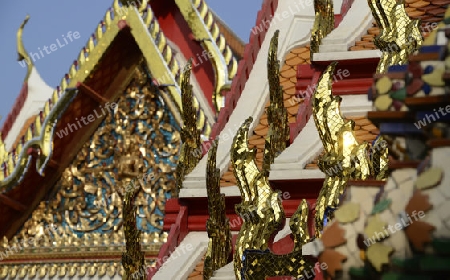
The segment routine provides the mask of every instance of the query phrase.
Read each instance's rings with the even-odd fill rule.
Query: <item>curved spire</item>
[[[403,65],[407,63],[409,56],[415,52],[423,43],[423,39],[420,30],[420,21],[411,19],[407,13],[404,1],[376,0],[369,0],[368,3],[374,17],[381,29],[379,34],[374,40],[375,45],[383,52],[377,69],[377,73],[386,73],[389,67],[393,65]]]
[[[32,69],[34,65],[28,54],[25,49],[24,46],[22,38],[23,30],[29,19],[29,15],[27,15],[19,28],[17,32],[17,43],[18,61],[20,61],[25,60],[25,61],[27,65],[27,74],[25,78],[26,82],[29,78],[31,74]]]
[[[144,12],[148,5],[149,1],[149,0],[136,1],[140,4],[136,6],[136,2],[131,0],[115,0],[113,4],[113,7],[116,12],[119,12],[121,9],[119,5],[119,1],[121,3],[123,7],[135,6],[141,14]]]
[[[333,5],[333,1],[329,0],[314,0],[315,17],[315,21],[313,27],[311,31],[311,62],[313,59],[313,54],[319,52],[319,47],[322,41],[322,39],[326,37],[334,28],[335,22],[335,18]]]
[[[149,3],[150,0],[143,0],[139,8],[138,9],[140,13],[143,13],[147,7]]]
[[[182,188],[182,184],[185,177],[188,174],[193,170],[200,160],[202,155],[202,149],[200,137],[200,134],[197,128],[197,117],[196,110],[193,103],[193,98],[192,86],[190,83],[190,77],[192,68],[191,59],[183,70],[181,85],[181,93],[183,108],[182,114],[183,118],[183,126],[181,132],[182,145],[179,158],[179,162],[176,169],[176,179],[177,193]]]
[[[283,97],[283,89],[280,84],[280,63],[277,57],[278,55],[278,44],[279,30],[276,31],[271,40],[270,45],[267,63],[267,75],[269,83],[270,97],[270,104],[267,110],[267,115],[269,124],[269,131],[266,137],[263,164],[263,172],[268,176],[271,164],[273,163],[275,158],[286,148],[286,144],[290,138],[290,133],[287,110],[284,106]]]

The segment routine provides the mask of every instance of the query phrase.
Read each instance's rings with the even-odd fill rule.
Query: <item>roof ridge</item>
[[[245,47],[244,56],[239,63],[237,72],[232,82],[230,90],[226,94],[226,103],[219,113],[218,120],[213,126],[210,139],[214,139],[218,136],[225,126],[235,107],[247,81],[249,76],[265,38],[268,29],[264,28],[261,32],[251,32],[249,42]],[[255,23],[255,27],[261,26],[272,19],[278,5],[278,0],[265,0],[262,4],[261,8],[258,12],[257,18]],[[204,152],[206,152],[206,145],[204,145]]]

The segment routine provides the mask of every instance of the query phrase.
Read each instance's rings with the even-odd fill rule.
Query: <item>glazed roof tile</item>
[[[433,23],[437,23],[443,20],[447,5],[450,4],[450,0],[423,1],[421,0],[405,0],[405,9],[409,16],[413,19],[420,19],[422,24],[422,33],[425,38],[428,36],[428,31],[427,33],[426,27]],[[380,33],[380,30],[375,22],[374,22],[371,28],[368,29],[367,34],[363,36],[359,41],[356,41],[355,45],[349,48],[351,51],[368,50],[373,50],[378,48],[373,44],[374,37]]]
[[[204,256],[198,264],[197,264],[192,273],[188,276],[187,280],[203,280],[203,276],[204,262]]]
[[[309,46],[302,46],[304,47],[299,47],[292,50],[285,56],[284,63],[280,72],[280,83],[284,90],[284,96],[283,94],[284,104],[288,113],[288,119],[289,123],[295,123],[300,104],[303,102],[300,100],[294,99],[296,92],[295,85],[297,81],[296,73],[297,65],[302,64],[310,64],[310,51]],[[266,112],[260,118],[258,123],[253,132],[253,134],[249,139],[249,149],[256,148],[257,152],[255,158],[258,167],[261,169],[263,161],[263,157],[265,140],[269,127]],[[222,176],[220,184],[223,187],[236,185],[236,180],[232,171],[231,163],[228,171]],[[265,106],[266,108],[271,103],[267,102]]]

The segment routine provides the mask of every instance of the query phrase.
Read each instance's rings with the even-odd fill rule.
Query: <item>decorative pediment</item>
[[[42,272],[46,266],[33,263],[29,264],[31,253],[34,259],[43,258],[53,260],[59,274],[64,275],[69,272],[65,267],[70,263],[84,262],[85,259],[100,260],[107,258],[119,263],[118,270],[121,274],[120,260],[124,245],[122,201],[127,190],[133,187],[139,189],[135,199],[137,226],[142,233],[142,246],[148,264],[156,256],[160,246],[166,241],[167,234],[162,231],[165,203],[175,189],[174,173],[181,144],[179,127],[161,95],[168,94],[154,86],[148,67],[143,63],[136,68],[132,80],[117,101],[109,109],[101,108],[86,117],[88,119],[103,112],[106,116],[100,125],[63,173],[47,202],[42,202],[14,238],[8,242],[5,238],[1,244],[1,252],[8,252],[12,247],[20,247],[3,261],[7,263],[12,260],[37,268]],[[11,273],[17,269],[12,263],[3,267],[3,274]],[[60,131],[55,131],[58,136],[70,138],[71,126],[65,128],[67,135]],[[57,231],[46,234],[45,228],[55,227]],[[72,124],[73,129],[82,123],[79,121]],[[34,240],[30,246],[22,246],[30,240]],[[68,259],[61,262],[61,258]]]

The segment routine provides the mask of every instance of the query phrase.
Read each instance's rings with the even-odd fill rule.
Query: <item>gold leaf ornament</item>
[[[242,202],[235,206],[236,211],[244,220],[236,241],[234,257],[234,267],[236,279],[242,279],[243,259],[245,250],[248,249],[265,251],[268,247],[271,237],[281,226],[285,218],[284,212],[278,192],[272,189],[269,182],[269,176],[270,166],[274,160],[286,147],[286,143],[289,138],[289,125],[283,99],[283,91],[279,83],[279,61],[277,60],[278,32],[275,33],[271,40],[267,62],[270,94],[270,105],[267,109],[268,121],[270,125],[265,141],[262,170],[258,168],[255,157],[256,149],[250,149],[248,144],[250,124],[254,121],[250,116],[241,126],[233,139],[233,143],[230,150],[230,157],[236,182],[241,194]],[[273,266],[269,272],[260,272],[264,274],[275,272]],[[258,279],[263,275],[252,275]]]

